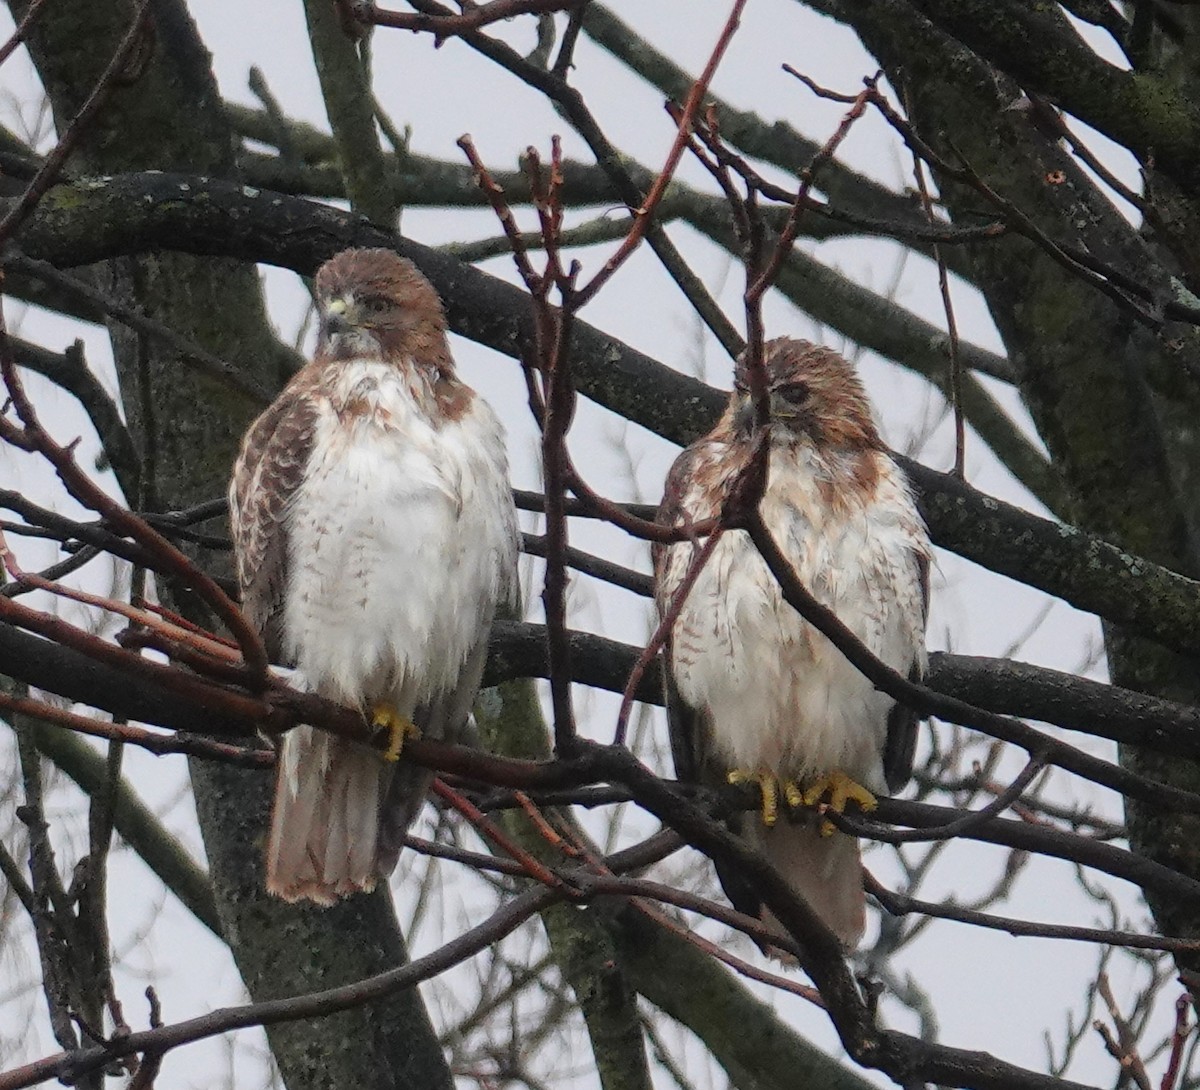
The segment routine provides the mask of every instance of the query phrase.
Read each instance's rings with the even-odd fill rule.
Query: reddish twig
[[[439,777],[435,777],[431,786],[431,791],[460,814],[486,839],[490,841],[523,867],[527,876],[539,881],[549,889],[560,891],[566,886],[563,880],[510,838],[485,814],[461,794],[452,788]]]
[[[12,599],[0,595],[0,619],[82,653],[95,660],[120,670],[134,678],[142,678],[194,703],[201,708],[212,708],[215,714],[228,714],[245,723],[268,725],[272,706],[266,702],[232,690],[216,687],[192,673],[143,658],[78,627],[57,616],[30,608]]]
[[[9,570],[21,584],[48,592],[57,596],[119,615],[136,624],[226,663],[240,663],[241,659],[236,648],[193,625],[185,628],[163,618],[158,610],[141,609],[113,598],[93,594],[52,581],[41,574],[24,572],[17,568],[15,559],[10,556],[11,566]],[[4,551],[1,539],[0,554]]]
[[[542,596],[547,628],[549,667],[556,752],[564,757],[570,754],[577,736],[571,699],[571,655],[567,618],[567,605],[569,532],[565,506],[569,457],[566,448],[567,434],[573,418],[575,397],[569,370],[569,332],[573,311],[571,303],[578,266],[573,262],[571,272],[559,287],[567,304],[559,314],[552,350],[547,361],[548,369],[544,374],[545,410],[542,432],[542,454],[546,496],[546,565]]]
[[[1191,1030],[1188,1021],[1188,1013],[1192,1003],[1192,996],[1186,992],[1175,1001],[1175,1020],[1168,1063],[1160,1084],[1160,1090],[1175,1090],[1181,1072],[1184,1047]]]
[[[149,649],[161,652],[174,664],[185,666],[190,671],[203,676],[207,679],[228,685],[240,686],[244,684],[245,675],[240,656],[223,648],[219,654],[213,654],[190,638],[183,640],[163,629],[148,629],[133,625],[116,634],[116,643],[127,649]]]
[[[739,25],[746,0],[734,0],[733,7],[716,44],[703,70],[692,86],[677,122],[677,132],[664,164],[641,206],[631,210],[634,217],[632,227],[618,248],[592,280],[580,291],[577,303],[581,308],[594,297],[635,250],[643,239],[655,210],[663,197],[687,146],[694,118],[696,117],[712,79]]]
[[[857,100],[858,95],[839,92],[821,86],[810,77],[796,69],[788,63],[784,63],[781,68],[801,82],[818,97],[826,100],[848,105],[854,104]]]
[[[529,180],[533,207],[538,217],[547,267],[542,279],[543,291],[547,291],[552,284],[563,286],[569,278],[561,259],[561,237],[564,215],[561,199],[563,177],[561,138],[556,134],[551,137],[551,163],[548,177],[544,176],[540,156],[535,146],[527,147],[524,158],[526,174]],[[577,291],[572,298],[572,310],[577,310],[580,305]]]
[[[622,506],[599,494],[587,484],[572,464],[568,469],[567,477],[569,486],[581,505],[580,517],[586,517],[589,513],[595,517],[612,524],[634,537],[653,542],[670,543],[692,540],[696,536],[713,532],[719,522],[716,518],[696,523],[689,528],[668,527],[660,523],[631,513]]]
[[[140,604],[141,608],[162,618],[174,626],[201,637],[205,641],[233,651],[237,650],[236,642],[227,637],[215,634],[194,623],[175,611],[159,603],[142,600]],[[218,654],[217,650],[213,649],[212,654]]]
[[[17,414],[24,427],[23,433],[0,416],[0,435],[7,440],[23,434],[51,464],[71,495],[82,504],[102,515],[112,527],[133,539],[150,553],[163,573],[180,580],[193,587],[227,625],[237,641],[252,677],[265,677],[268,660],[261,638],[246,621],[237,605],[226,595],[216,582],[149,524],[113,499],[81,470],[74,459],[73,448],[59,446],[43,428],[18,376],[10,351],[6,331],[0,314],[0,370]]]
[[[804,209],[831,221],[845,224],[870,234],[885,236],[913,243],[939,243],[960,245],[999,238],[1009,231],[1008,225],[1000,220],[976,226],[960,227],[944,224],[926,224],[876,219],[834,206],[809,194],[803,201]],[[710,110],[703,125],[694,125],[693,153],[723,189],[736,218],[742,198],[732,192],[728,171],[735,173],[753,190],[772,201],[790,206],[798,200],[798,191],[791,191],[767,179],[744,158],[733,151],[720,140],[718,118]],[[674,118],[678,109],[668,106]],[[854,102],[853,95],[843,101]],[[711,159],[705,156],[704,149],[711,155]]]
[[[510,207],[504,197],[504,190],[492,177],[490,172],[481,159],[470,135],[465,133],[455,142],[463,151],[472,167],[477,184],[489,201],[509,243],[515,264],[530,294],[537,295],[541,286],[541,279],[532,266],[520,229],[516,223]]]
[[[18,563],[15,552],[8,545],[4,529],[0,527],[0,566],[9,578],[19,584],[26,574]]]
[[[747,300],[760,297],[775,280],[779,270],[790,251],[798,230],[800,221],[818,170],[833,157],[838,147],[844,140],[855,122],[861,118],[872,98],[873,85],[856,95],[850,110],[843,118],[838,127],[801,173],[799,189],[770,261],[760,272],[757,280],[747,288]]]
[[[33,698],[13,696],[0,691],[0,709],[24,715],[92,737],[131,744],[159,756],[180,753],[247,767],[264,768],[273,766],[275,758],[274,752],[230,745],[195,736],[184,737],[177,734],[161,734],[129,725],[106,722],[83,716]]]
[[[34,580],[44,581],[56,587],[59,580],[81,569],[89,563],[103,555],[101,550],[93,546],[82,546],[77,552],[50,566],[36,573],[24,573],[20,577],[0,588],[0,594],[13,597],[28,593],[35,589]],[[4,557],[4,566],[10,575],[16,564],[15,555],[8,548],[4,541],[0,539],[0,552]]]
[[[629,717],[635,697],[645,672],[663,647],[676,621],[697,578],[711,557],[724,532],[719,522],[695,554],[669,605],[663,613],[655,630],[631,670],[622,697],[613,744],[624,745]]]
[[[556,830],[537,806],[525,792],[518,791],[512,796],[518,805],[534,825],[543,839],[566,855],[577,858],[581,853],[581,848]]]

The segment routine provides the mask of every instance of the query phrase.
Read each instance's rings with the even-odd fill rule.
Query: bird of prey
[[[386,249],[342,251],[321,267],[314,280],[321,327],[316,355],[250,428],[242,443],[228,494],[242,611],[262,637],[272,661],[290,668],[292,684],[358,710],[391,734],[388,754],[303,725],[285,734],[279,749],[275,797],[266,853],[266,888],[284,899],[330,905],[343,896],[370,889],[394,867],[404,832],[419,809],[431,776],[407,763],[395,764],[406,734],[454,740],[464,728],[481,678],[489,630],[498,605],[516,605],[518,537],[501,424],[489,406],[455,374],[441,300],[417,267]]]
[[[742,835],[759,848],[849,949],[862,938],[865,902],[858,842],[806,809],[824,801],[840,812],[849,798],[870,809],[874,793],[901,788],[911,775],[917,715],[876,689],[833,645],[790,607],[745,530],[725,532],[690,589],[666,640],[667,680],[672,749],[679,779],[702,783],[755,782],[762,788],[762,812],[735,823]],[[906,481],[881,441],[862,385],[848,361],[828,348],[786,337],[767,342],[764,353],[769,408],[766,488],[759,507],[765,524],[802,582],[880,659],[908,676],[921,677],[926,667],[925,640],[930,543]],[[680,453],[669,474],[658,518],[664,525],[685,527],[714,517],[755,448],[756,414],[745,361],[739,360],[727,409],[712,431]],[[665,617],[702,542],[695,540],[654,547],[656,606]],[[718,871],[734,907],[762,916],[761,902],[736,875]],[[780,796],[790,812],[779,822]]]

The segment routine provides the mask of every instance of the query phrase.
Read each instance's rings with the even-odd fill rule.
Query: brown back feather
[[[317,413],[313,398],[321,369],[311,364],[296,375],[272,405],[255,420],[245,436],[233,471],[229,495],[235,559],[244,615],[262,637],[269,656],[278,663],[282,653],[282,613],[288,566],[288,548],[286,518],[290,499],[301,484],[313,445]]]

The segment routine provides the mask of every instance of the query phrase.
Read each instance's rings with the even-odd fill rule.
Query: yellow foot
[[[855,801],[863,811],[870,811],[876,808],[877,801],[874,795],[864,787],[851,779],[838,769],[821,777],[801,795],[801,800],[804,805],[812,807],[817,805],[827,798],[825,805],[839,814],[844,812],[848,801]],[[835,828],[831,821],[826,820],[822,822],[820,831],[823,836],[831,835]]]
[[[410,737],[416,739],[421,738],[421,731],[408,718],[401,716],[393,706],[381,704],[372,708],[371,721],[374,728],[386,730],[389,736],[389,746],[381,755],[384,760],[394,762],[398,760],[402,752],[405,740]]]
[[[779,801],[781,793],[788,806],[795,808],[803,802],[803,794],[797,784],[792,780],[783,781],[770,771],[758,770],[734,769],[728,773],[727,780],[730,784],[739,785],[754,783],[759,787],[761,795],[761,816],[763,824],[770,828],[778,821]]]

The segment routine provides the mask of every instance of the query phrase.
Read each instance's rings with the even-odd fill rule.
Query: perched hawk
[[[864,893],[857,841],[808,814],[791,814],[800,821],[777,821],[780,793],[792,809],[826,799],[839,811],[851,797],[870,808],[874,792],[900,789],[911,774],[917,718],[876,688],[787,603],[745,530],[725,532],[693,586],[667,640],[668,702],[673,754],[680,779],[710,783],[753,781],[762,786],[763,815],[742,818],[739,831],[766,855],[849,948],[857,943],[864,927]],[[803,583],[880,658],[900,672],[920,677],[926,667],[925,631],[930,545],[907,484],[881,442],[863,389],[850,364],[830,349],[782,337],[765,345],[770,430],[768,478],[760,509],[766,524]],[[684,526],[717,516],[726,493],[753,451],[755,409],[741,360],[727,409],[713,431],[682,452],[670,471],[658,518],[666,525]],[[686,542],[655,547],[656,602],[665,615],[700,545]],[[735,875],[720,875],[736,908],[760,916],[762,905]]]
[[[386,249],[345,250],[322,266],[315,279],[321,331],[315,360],[298,373],[243,438],[229,493],[237,572],[245,615],[262,636],[272,660],[293,668],[296,685],[359,710],[393,733],[389,755],[302,725],[286,734],[280,747],[274,806],[266,854],[267,889],[282,898],[332,904],[339,897],[371,888],[394,867],[404,830],[419,810],[430,776],[418,768],[394,763],[406,732],[453,740],[465,725],[481,678],[489,629],[498,604],[517,601],[517,531],[501,424],[487,404],[455,375],[440,299],[417,268]]]

